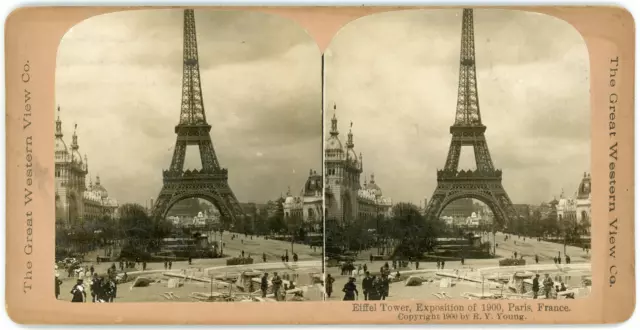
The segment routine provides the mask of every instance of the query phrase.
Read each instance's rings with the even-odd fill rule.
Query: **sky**
[[[321,70],[320,52],[316,44],[299,25],[278,16],[249,12],[196,10],[195,14],[204,104],[208,123],[212,125],[211,136],[221,166],[229,170],[229,184],[240,202],[264,202],[280,197],[290,186],[293,193],[301,191],[311,168],[320,172],[322,164],[322,119],[320,74]],[[62,39],[58,53],[56,73],[56,102],[60,107],[65,142],[70,145],[73,128],[76,123],[81,154],[87,154],[91,178],[98,175],[110,196],[122,203],[145,203],[157,196],[162,186],[162,170],[169,168],[176,138],[174,127],[179,121],[181,97],[183,22],[183,10],[140,10],[107,14],[90,18],[74,26]],[[198,155],[189,148],[185,168],[200,168]]]
[[[420,204],[433,193],[436,185],[436,171],[444,167],[451,139],[449,128],[454,122],[457,97],[462,10],[413,10],[377,14],[358,19],[343,27],[333,39],[325,53],[327,119],[333,115],[333,103],[337,106],[338,125],[344,142],[351,121],[356,153],[363,153],[363,175],[375,174],[376,181],[385,195],[395,202],[405,201]],[[514,204],[536,204],[558,198],[563,190],[566,196],[575,194],[584,172],[590,172],[590,129],[589,62],[587,48],[581,36],[570,24],[550,16],[528,12],[484,9],[474,11],[476,60],[479,102],[483,123],[488,127],[485,135],[495,167],[503,170],[503,185]],[[463,148],[460,169],[474,169],[475,165],[471,148]]]

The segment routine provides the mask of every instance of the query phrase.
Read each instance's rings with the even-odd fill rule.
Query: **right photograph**
[[[326,300],[487,299],[582,299],[591,293],[591,213],[589,52],[580,34],[569,23],[548,15],[521,10],[462,9],[412,10],[373,14],[346,24],[334,38],[323,56],[324,93],[325,265]]]

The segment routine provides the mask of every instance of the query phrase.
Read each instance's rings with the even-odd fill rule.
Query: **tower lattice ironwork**
[[[494,168],[485,137],[486,126],[482,124],[478,96],[476,72],[473,13],[473,9],[464,9],[463,13],[458,95],[455,119],[454,123],[450,128],[450,133],[452,137],[448,154],[444,169],[437,171],[437,186],[427,207],[426,213],[427,219],[437,219],[446,206],[453,201],[464,198],[475,198],[487,204],[494,214],[495,229],[504,229],[516,215],[513,205],[502,184],[502,171]],[[472,146],[474,150],[476,170],[458,170],[462,146]]]
[[[153,214],[161,217],[165,217],[170,208],[176,203],[182,200],[195,197],[204,199],[214,204],[219,210],[224,221],[231,223],[245,215],[228,183],[228,170],[220,167],[210,135],[212,126],[207,123],[202,95],[197,46],[195,19],[193,9],[186,9],[184,13],[183,77],[182,82],[182,100],[179,124],[175,126],[175,132],[177,136],[170,168],[163,171],[163,187],[154,205]],[[188,145],[198,145],[202,168],[198,170],[184,170],[186,151]]]

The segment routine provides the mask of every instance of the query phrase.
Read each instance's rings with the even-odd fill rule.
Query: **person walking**
[[[369,300],[369,295],[371,291],[373,288],[373,278],[369,275],[371,274],[367,271],[363,280],[362,281],[362,287],[364,298],[364,300]]]
[[[352,300],[356,300],[358,293],[357,286],[355,282],[356,281],[355,277],[350,277],[348,282],[344,285],[343,289],[344,295],[345,293],[343,300],[345,301]]]
[[[280,292],[283,281],[282,280],[276,271],[275,273],[274,271],[274,275],[271,281],[272,281],[273,292],[275,297],[276,301],[280,301],[281,297],[280,298],[281,293]]]
[[[326,279],[325,290],[328,298],[331,298],[331,295],[333,291],[333,284],[335,281],[335,279],[329,274],[328,274]]]
[[[385,300],[385,298],[389,296],[389,287],[390,281],[388,276],[387,275],[383,275],[381,280],[380,282],[380,286],[381,300]]]
[[[60,294],[60,287],[62,283],[62,281],[60,280],[58,275],[56,273],[55,280],[55,296],[57,300]]]
[[[553,290],[554,283],[552,279],[550,278],[548,272],[546,275],[545,273],[545,278],[543,281],[543,285],[546,299],[550,299],[552,288]]]
[[[266,298],[267,291],[268,287],[268,272],[267,274],[266,271],[261,279],[261,286],[262,298]]]
[[[77,282],[72,289],[70,293],[72,294],[72,298],[71,302],[74,303],[82,303],[86,302],[86,294],[85,289],[83,285],[83,279],[78,279]]]

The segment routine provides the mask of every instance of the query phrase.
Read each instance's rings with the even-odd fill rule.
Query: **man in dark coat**
[[[532,291],[533,289],[533,298],[536,299],[537,299],[539,290],[540,289],[539,278],[539,274],[536,274],[533,280]]]
[[[261,285],[262,297],[265,298],[266,296],[267,291],[268,287],[268,273],[264,273],[263,277],[261,279]]]
[[[365,277],[362,281],[362,288],[364,296],[364,300],[369,300],[369,295],[371,291],[373,288],[373,279],[368,271],[365,272]]]

